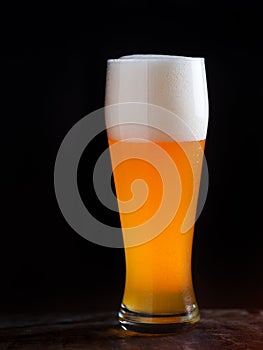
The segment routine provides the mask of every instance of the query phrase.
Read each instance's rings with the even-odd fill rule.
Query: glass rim
[[[110,63],[140,62],[145,62],[150,61],[148,62],[157,61],[159,62],[164,61],[175,61],[173,62],[180,61],[198,61],[202,62],[204,61],[204,57],[200,57],[182,56],[171,55],[153,54],[137,54],[133,55],[129,55],[121,56],[120,58],[112,59],[108,59],[107,62]]]

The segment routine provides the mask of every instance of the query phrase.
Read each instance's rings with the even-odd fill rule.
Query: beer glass
[[[182,324],[193,323],[199,320],[199,311],[192,284],[191,258],[194,227],[208,119],[208,101],[204,58],[157,55],[133,55],[108,60],[105,103],[105,115],[108,139],[123,236],[126,264],[126,278],[124,294],[119,314],[119,321],[123,329],[134,331],[152,333],[173,332]],[[107,110],[107,106],[113,107]]]

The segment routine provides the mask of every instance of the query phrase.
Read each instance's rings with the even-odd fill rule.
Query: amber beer
[[[173,331],[181,323],[192,323],[199,320],[199,312],[192,284],[191,257],[194,228],[194,220],[197,203],[208,117],[206,84],[203,60],[199,59],[171,56],[131,56],[109,61],[106,94],[106,105],[129,103],[127,109],[118,113],[106,113],[106,123],[108,127],[108,138],[125,248],[126,268],[125,290],[119,316],[120,323],[124,329],[146,332],[160,332]],[[140,190],[133,194],[132,185],[138,178],[148,185],[146,201],[144,191]],[[152,230],[161,223],[162,230],[151,238],[150,232],[145,232],[144,223],[152,220]],[[172,194],[166,198],[168,210],[160,213],[157,219],[156,214],[162,203],[164,189]],[[140,244],[132,244],[130,238],[139,234],[146,237]],[[166,110],[172,111],[175,119],[180,115],[178,123],[172,118],[166,120]],[[151,118],[155,127],[135,124],[143,119],[151,123]],[[133,196],[141,205],[134,210]],[[166,135],[165,130],[172,131],[173,137]],[[151,104],[151,108],[143,108],[145,103]],[[137,103],[142,103],[142,108],[136,108]],[[173,162],[174,170],[167,166]],[[171,175],[164,178],[162,174]],[[183,230],[188,219],[189,223]],[[158,124],[160,130],[155,130]],[[151,231],[151,225],[146,229]]]

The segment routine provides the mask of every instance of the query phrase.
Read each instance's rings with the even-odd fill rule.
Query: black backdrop
[[[257,3],[252,1],[221,1],[209,2],[188,0],[153,3],[144,1],[127,3],[115,1],[111,4],[98,3],[89,8],[77,9],[71,6],[58,8],[41,6],[28,7],[22,6],[2,10],[1,45],[3,62],[1,66],[1,139],[2,211],[0,245],[0,306],[6,312],[33,309],[37,311],[77,308],[81,310],[116,309],[120,303],[125,271],[123,250],[97,246],[83,239],[70,228],[62,216],[56,202],[53,186],[53,170],[57,150],[67,131],[81,118],[92,111],[103,106],[107,59],[134,53],[155,53],[205,57],[210,101],[210,118],[206,149],[210,178],[209,194],[204,210],[196,225],[193,259],[193,268],[196,293],[201,307],[263,307],[261,200],[262,159],[261,128],[263,91],[262,78],[262,25],[261,12]],[[105,135],[101,135],[89,148],[89,157],[83,155],[79,169],[79,184],[84,199],[88,197],[91,190],[91,165],[106,145]],[[104,219],[105,211],[97,204],[99,216]],[[111,220],[118,226],[118,217],[112,216]]]

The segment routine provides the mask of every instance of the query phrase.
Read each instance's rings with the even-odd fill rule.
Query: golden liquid
[[[182,234],[182,225],[187,214],[190,219],[195,217],[205,140],[189,142],[160,142],[154,143],[167,153],[176,165],[181,181],[181,200],[175,216],[167,227],[156,237],[142,245],[131,247],[125,247],[126,269],[126,279],[123,303],[127,309],[135,312],[151,314],[171,314],[188,311],[186,305],[194,305],[195,299],[192,285],[191,266],[191,257],[194,226],[190,227],[186,232]],[[115,149],[110,147],[112,165],[117,197],[119,202],[120,217],[125,245],[127,239],[125,235],[126,229],[142,224],[153,216],[160,205],[164,185],[173,190],[178,185],[172,175],[164,184],[158,170],[151,164],[147,163],[147,153],[153,159],[155,155],[154,145],[150,142],[122,142],[119,148]],[[124,206],[121,201],[128,201],[132,198],[131,183],[138,178],[143,179],[148,185],[148,197],[144,205],[134,211],[132,205],[129,213],[121,213]],[[127,159],[132,149],[133,154],[144,152],[146,159],[128,159],[115,167],[121,158],[127,153]],[[109,139],[109,146],[114,145],[117,141]],[[163,215],[160,220],[167,221],[167,216]],[[163,171],[169,171],[163,162]],[[189,206],[193,197],[192,207]],[[173,206],[172,202],[168,205]]]

